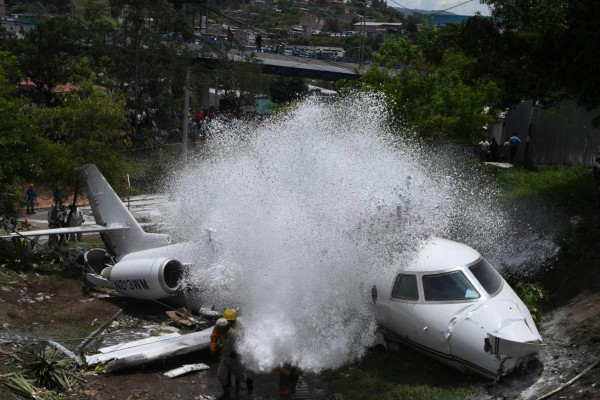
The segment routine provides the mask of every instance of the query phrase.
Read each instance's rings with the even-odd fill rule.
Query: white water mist
[[[384,100],[376,94],[330,102],[307,99],[282,116],[259,124],[234,123],[214,126],[201,159],[195,160],[172,184],[170,191],[180,202],[166,216],[178,229],[176,235],[193,243],[205,243],[210,236],[213,251],[207,256],[205,245],[198,244],[197,261],[189,280],[200,289],[204,303],[240,308],[245,332],[239,351],[253,370],[267,371],[286,362],[314,372],[336,367],[362,356],[372,342],[376,326],[370,296],[370,288],[375,277],[384,274],[391,278],[421,239],[430,235],[461,239],[476,247],[486,247],[502,235],[503,217],[496,212],[491,193],[483,188],[476,173],[465,173],[462,162],[439,152],[433,153],[413,141],[400,139],[387,128]]]

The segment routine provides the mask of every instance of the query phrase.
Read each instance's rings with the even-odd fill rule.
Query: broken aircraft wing
[[[121,224],[111,224],[105,226],[95,225],[49,229],[29,231],[22,231],[14,232],[4,235],[0,235],[0,239],[8,239],[24,237],[34,237],[50,235],[75,234],[76,233],[93,233],[126,230],[130,228]]]
[[[88,365],[93,365],[102,363],[106,363],[106,372],[109,373],[122,369],[146,364],[155,361],[164,360],[165,358],[177,356],[208,348],[210,341],[210,337],[213,327],[200,331],[183,335],[176,334],[176,333],[149,339],[144,339],[113,347],[109,349],[100,349],[100,354],[86,356],[86,361]]]

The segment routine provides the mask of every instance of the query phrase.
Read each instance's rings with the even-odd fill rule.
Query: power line
[[[472,0],[468,0],[463,2],[445,9],[437,11],[437,12],[432,14],[428,14],[428,16],[433,16],[437,15],[441,13],[460,6],[468,3],[474,1]],[[415,10],[407,7],[399,3],[394,0],[388,0],[400,7],[407,10],[412,12],[413,13],[419,13]]]
[[[473,1],[474,0],[468,0],[448,8],[444,10],[441,10],[433,14],[430,14],[430,16],[434,16],[439,14],[445,11],[447,11],[451,9],[455,8]]]

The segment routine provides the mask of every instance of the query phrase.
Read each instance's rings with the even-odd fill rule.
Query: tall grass
[[[580,166],[539,166],[534,169],[528,169],[517,167],[498,171],[497,180],[502,189],[501,201],[508,202],[523,199],[543,199],[553,202],[556,206],[575,207],[588,211],[596,207],[597,197],[595,186],[591,170]]]

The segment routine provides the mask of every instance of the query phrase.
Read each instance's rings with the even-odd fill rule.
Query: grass
[[[562,206],[582,208],[587,211],[597,205],[597,195],[591,170],[580,166],[539,166],[532,169],[527,169],[518,166],[498,171],[497,180],[503,190],[501,201],[507,202],[523,199],[545,199]]]
[[[569,216],[579,216],[582,218],[576,224],[572,224],[557,236],[556,242],[566,254],[576,257],[590,258],[597,252],[597,248],[600,238],[600,215],[599,211],[600,201],[591,170],[580,166],[539,166],[532,169],[527,169],[519,167],[498,171],[497,180],[503,190],[501,201],[508,203],[521,200],[532,201],[542,201],[563,210],[567,211]]]
[[[475,384],[475,378],[440,364],[406,347],[402,347],[396,352],[385,352],[378,350],[373,350],[362,360],[338,370],[326,373],[326,378],[332,390],[341,394],[347,400],[400,400],[404,399],[417,400],[446,400],[474,398],[483,390]]]

